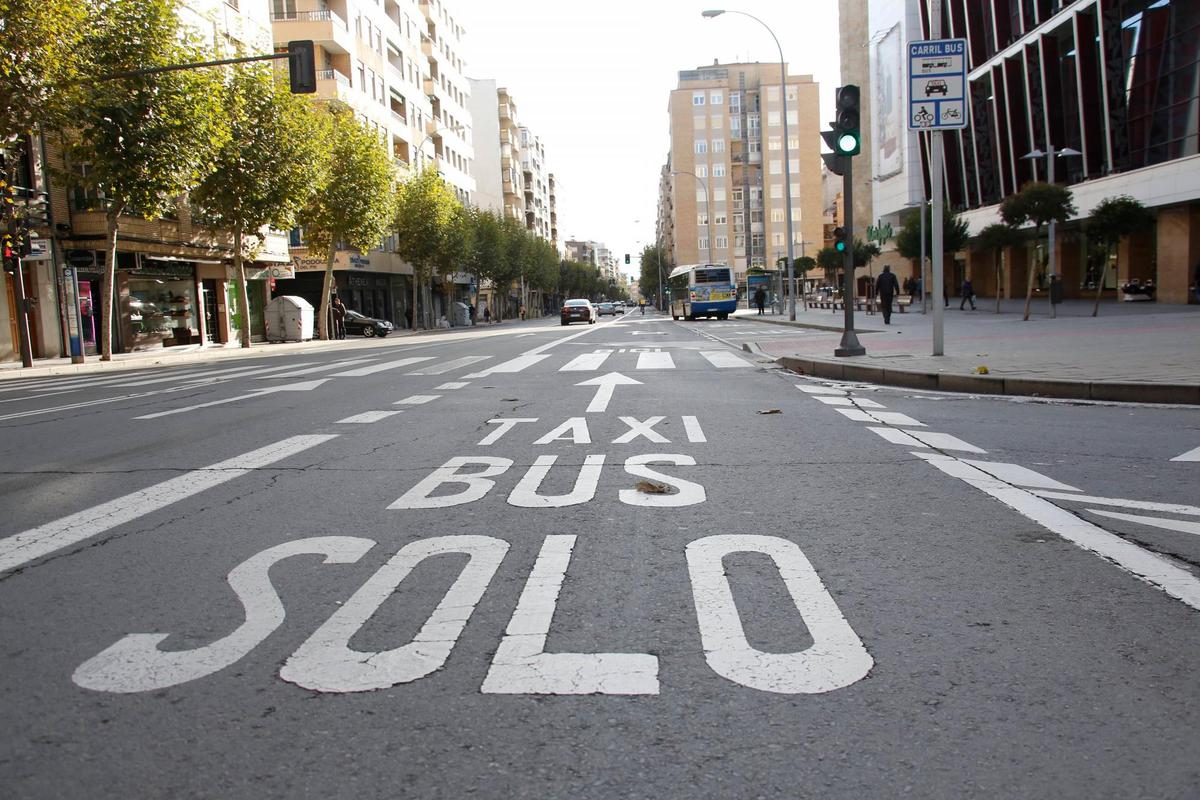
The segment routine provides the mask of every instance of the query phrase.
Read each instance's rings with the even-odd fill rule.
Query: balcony
[[[270,14],[273,25],[273,37],[277,42],[310,39],[330,53],[347,54],[354,51],[354,39],[345,20],[329,9],[310,11],[287,11]]]

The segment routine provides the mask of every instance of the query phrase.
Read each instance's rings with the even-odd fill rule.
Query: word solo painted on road
[[[768,535],[711,535],[687,543],[684,553],[705,661],[716,674],[745,687],[782,694],[822,693],[849,686],[866,676],[874,662],[802,551],[794,542]],[[314,691],[336,693],[371,691],[416,681],[442,670],[510,547],[503,539],[476,534],[425,538],[404,545],[286,659],[278,675],[284,680]],[[288,542],[262,550],[233,569],[226,579],[244,608],[244,621],[227,636],[191,650],[159,649],[169,634],[130,633],[78,667],[72,678],[79,686],[96,691],[127,693],[154,691],[210,676],[240,661],[282,625],[286,611],[268,573],[273,565],[294,556],[323,555],[325,564],[350,564],[361,560],[378,543],[363,537],[323,536]],[[548,635],[576,541],[575,535],[549,535],[545,538],[480,688],[483,694],[654,695],[660,693],[658,657],[649,653],[545,652]],[[734,553],[759,553],[772,560],[813,642],[804,651],[779,653],[759,650],[749,643],[722,560]],[[410,642],[384,652],[352,650],[350,641],[422,561],[445,553],[468,556],[459,574]],[[514,464],[513,459],[488,454],[450,458],[388,506],[397,511],[446,508],[475,502],[487,496]],[[697,459],[687,454],[656,452],[625,457],[621,467],[628,475],[668,487],[657,494],[622,488],[616,499],[652,511],[706,503],[705,486],[651,466],[694,467]],[[523,508],[559,508],[589,502],[595,497],[607,456],[586,454],[569,494],[543,494],[540,489],[558,460],[556,455],[538,455],[507,495],[507,504]],[[589,417],[572,417],[557,425],[539,425],[538,418],[498,418],[477,446],[491,449],[519,428],[539,434],[533,445],[593,444]],[[672,444],[660,430],[666,417],[617,417],[626,429],[612,444]],[[682,416],[683,437],[694,446],[708,441],[696,416]],[[604,411],[614,382],[591,383],[600,387],[588,411]]]

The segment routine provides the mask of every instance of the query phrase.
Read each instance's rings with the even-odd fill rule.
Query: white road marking
[[[1163,558],[1123,539],[1023,489],[1011,486],[952,456],[916,452],[913,454],[928,461],[941,471],[986,493],[1052,532],[1086,550],[1092,551],[1195,609],[1200,610],[1200,579]]]
[[[696,416],[683,416],[682,418],[686,434],[689,442],[696,443],[707,443],[706,438]]]
[[[659,352],[643,352],[639,353],[636,369],[640,370],[651,369],[674,369],[675,365],[670,353],[666,351]]]
[[[618,418],[627,425],[630,430],[613,441],[613,444],[624,444],[632,442],[635,438],[642,437],[653,443],[670,443],[667,439],[653,430],[653,426],[664,420],[665,416],[652,416],[642,422],[633,417],[623,416]]]
[[[434,360],[435,356],[426,356],[422,357],[409,357],[396,360],[357,368],[336,373],[331,377],[362,377],[427,361]]]
[[[453,457],[387,507],[390,510],[440,508],[449,507],[476,501],[484,497],[496,483],[490,479],[507,471],[514,464],[511,459],[495,457],[477,456],[473,457]],[[467,488],[455,494],[432,496],[443,484],[461,484]],[[468,465],[484,467],[480,472],[463,474],[458,471]]]
[[[866,398],[853,397],[851,399],[854,405],[860,408],[882,409],[887,407],[873,400]],[[823,398],[818,397],[819,400]]]
[[[818,395],[813,398],[827,405],[831,406],[850,407],[854,407],[854,402],[850,397],[844,396],[834,396]]]
[[[482,693],[511,694],[577,694],[650,695],[659,693],[657,657],[647,654],[615,653],[545,653],[545,647],[557,602],[576,540],[575,535],[548,535],[545,540],[481,688]]]
[[[836,395],[843,396],[847,394],[845,391],[824,386],[816,385],[811,385],[797,384],[796,388],[808,394],[815,395]]]
[[[338,536],[309,538],[284,543],[260,552],[233,569],[226,578],[244,608],[244,622],[230,634],[210,644],[187,650],[160,650],[158,646],[169,634],[129,634],[78,667],[71,679],[82,688],[117,693],[130,693],[158,690],[211,675],[237,662],[275,631],[285,619],[285,610],[270,580],[269,571],[273,564],[295,555],[325,555],[324,564],[355,563],[376,544],[370,539]]]
[[[325,383],[328,379],[315,380],[258,389],[245,394],[168,410],[137,416],[132,419],[139,420],[148,420],[241,401],[249,399],[259,398],[269,394],[288,392],[312,391]]]
[[[1197,447],[1171,459],[1170,460],[1174,462],[1200,462],[1200,447]]]
[[[1200,535],[1200,523],[1188,521],[1138,515],[1088,508],[1088,512],[1107,517],[1180,532]]]
[[[272,379],[298,377],[319,372],[333,369],[337,369],[369,363],[375,360],[374,358],[360,358],[358,359],[351,359],[322,364],[292,371],[270,375],[263,375],[262,379]]]
[[[422,405],[439,399],[442,395],[412,395],[395,402],[394,405]]]
[[[337,421],[335,424],[361,424],[372,423],[404,412],[400,410],[372,410],[355,415]]]
[[[534,445],[545,445],[557,441],[568,441],[575,444],[591,444],[590,432],[585,417],[574,417],[567,420],[535,441]]]
[[[870,411],[869,415],[882,424],[900,427],[925,427],[925,424],[907,415],[901,413],[884,411]]]
[[[700,355],[711,363],[715,368],[753,368],[753,364],[738,356],[731,352],[722,350],[723,351],[700,351]]]
[[[843,688],[865,678],[875,663],[798,545],[780,538],[755,535],[717,535],[695,540],[686,545],[686,555],[705,658],[716,674],[753,689],[784,694],[816,694]],[[748,642],[723,562],[726,555],[743,552],[766,554],[774,563],[813,642],[806,650],[790,653],[771,653],[756,649]]]
[[[982,454],[986,454],[987,451],[970,444],[954,436],[949,434],[926,431],[907,430],[906,433],[914,437],[930,448],[942,450],[954,450]]]
[[[493,356],[467,356],[439,364],[427,367],[408,373],[410,375],[438,375],[490,359]]]
[[[1084,503],[1091,505],[1106,505],[1122,507],[1127,509],[1151,511],[1184,515],[1200,516],[1200,507],[1177,504],[1172,504],[1138,500],[1079,495],[1034,489],[1032,493],[1047,499],[1058,499]]]
[[[435,390],[439,390],[444,391],[460,389],[469,385],[469,382],[463,381],[457,382],[447,382],[435,387]]]
[[[513,506],[527,508],[558,508],[581,504],[592,500],[595,496],[605,459],[605,455],[587,455],[576,479],[575,485],[570,493],[559,495],[540,495],[538,490],[558,458],[554,455],[541,455],[536,458],[534,463],[520,480],[509,496],[507,502]]]
[[[302,435],[288,438],[197,470],[193,470],[163,482],[0,540],[0,572],[8,571],[60,549],[76,544],[214,487],[334,439],[337,435]]]
[[[558,371],[594,371],[600,369],[603,364],[608,358],[612,351],[608,350],[604,350],[591,353],[582,354],[573,359],[565,365]]]
[[[697,461],[691,456],[676,454],[645,454],[628,458],[625,463],[625,469],[627,473],[650,481],[663,483],[677,488],[679,492],[672,494],[647,494],[634,489],[623,489],[618,491],[618,498],[622,502],[630,505],[652,507],[680,507],[706,502],[706,491],[702,485],[653,470],[644,465],[663,463],[679,466],[695,466]]]
[[[1080,492],[1078,488],[1062,483],[1023,466],[1011,463],[991,462],[966,459],[960,459],[965,463],[969,464],[1007,483],[1022,487],[1031,488]]]
[[[516,425],[522,423],[530,423],[537,422],[539,418],[505,418],[487,420],[487,424],[497,425],[499,427],[485,436],[478,444],[478,446],[489,446],[498,440]]]
[[[585,413],[600,413],[606,411],[617,385],[642,385],[642,382],[628,377],[618,372],[611,372],[605,375],[575,384],[579,386],[597,386],[597,390]]]
[[[177,386],[169,388],[86,401],[54,407],[39,408],[0,416],[0,421],[72,410],[127,400],[137,399],[182,391],[186,388]]]
[[[927,446],[921,441],[916,439],[904,432],[893,428],[872,427],[868,427],[869,430],[875,433],[887,441],[891,443],[909,447],[914,447],[918,448]]]
[[[500,373],[516,373],[536,364],[549,357],[548,355],[526,354],[481,371],[462,376],[467,379],[477,379]]]
[[[436,537],[418,540],[403,547],[287,659],[279,674],[282,679],[309,689],[324,692],[354,692],[375,690],[418,680],[442,668],[509,548],[508,542],[491,537],[464,535]],[[378,611],[381,605],[396,594],[399,586],[420,562],[441,554],[466,554],[469,560],[411,642],[384,652],[365,652],[350,648],[351,639]]]

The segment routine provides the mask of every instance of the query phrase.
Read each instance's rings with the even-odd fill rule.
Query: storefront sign
[[[334,256],[334,270],[359,269],[367,269],[371,263],[367,256],[346,251],[338,251]],[[327,260],[323,257],[297,257],[293,259],[293,264],[296,271],[321,271],[326,268]]]
[[[143,276],[181,278],[194,276],[195,272],[194,262],[188,261],[163,260],[142,256],[138,266],[130,271],[131,275]]]
[[[50,260],[50,253],[49,240],[35,237],[31,237],[29,243],[31,250],[29,254],[24,256],[22,260],[27,262],[34,261],[45,261]]]
[[[244,266],[247,280],[295,279],[296,270],[294,266],[280,264],[266,267]],[[233,265],[226,265],[227,280],[236,280],[236,271]]]

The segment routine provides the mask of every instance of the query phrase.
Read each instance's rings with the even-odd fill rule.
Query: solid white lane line
[[[372,365],[336,373],[331,377],[361,377],[426,361],[433,360],[435,356],[425,356],[423,357],[410,357]]]
[[[1025,490],[1011,486],[951,456],[916,452],[912,454],[927,460],[941,471],[986,493],[1045,528],[1082,548],[1098,554],[1195,609],[1200,610],[1200,579],[1163,558],[1123,539]]]
[[[970,444],[958,438],[948,434],[925,431],[907,430],[905,432],[932,448],[942,450],[955,450],[980,454],[986,454],[987,451]]]
[[[909,447],[921,448],[926,446],[924,443],[902,431],[893,428],[873,427],[868,427],[869,430],[875,433],[887,441],[891,443]]]
[[[1169,530],[1200,535],[1200,523],[1188,521],[1138,515],[1088,508],[1087,511],[1101,516],[1128,521]]]
[[[1176,462],[1200,462],[1200,446],[1197,447],[1169,460]]]
[[[886,425],[909,427],[925,427],[925,424],[911,417],[901,413],[884,411],[870,411],[869,415],[879,422]]]
[[[796,388],[808,394],[815,395],[833,395],[844,396],[848,393],[843,390],[817,385],[796,384]]]
[[[438,399],[442,396],[440,395],[413,395],[395,402],[394,405],[419,405],[428,403]]]
[[[559,371],[592,371],[600,369],[611,353],[611,350],[604,350],[591,353],[585,353],[578,356],[559,369]]]
[[[729,351],[720,350],[722,351],[700,351],[700,355],[711,363],[715,368],[753,368],[753,364]]]
[[[337,369],[369,363],[376,360],[373,356],[370,358],[364,358],[343,360],[309,367],[272,375],[267,375],[261,376],[265,379],[268,378],[273,379],[297,377],[332,369]]]
[[[670,353],[666,351],[658,352],[645,352],[639,353],[639,357],[635,368],[639,370],[648,369],[675,369],[675,364]]]
[[[885,406],[873,400],[866,398],[855,397],[851,398],[854,405],[860,408],[885,409]]]
[[[469,382],[463,381],[458,382],[447,382],[435,387],[435,390],[454,390],[463,388],[469,385]]]
[[[1066,491],[1082,491],[1077,488],[1060,482],[1020,465],[1009,463],[980,461],[968,459],[961,460],[1003,481],[1020,487]]]
[[[525,354],[481,371],[462,376],[466,379],[477,379],[500,373],[516,373],[536,364],[549,357],[548,355]]]
[[[1033,493],[1043,498],[1066,500],[1094,505],[1107,505],[1136,510],[1142,510],[1185,515],[1200,516],[1200,507],[1178,504],[1174,504],[1128,499],[1087,496],[1035,489]]]
[[[372,423],[391,416],[402,413],[402,410],[375,410],[362,413],[336,421],[336,424],[361,424]]]
[[[302,435],[288,438],[272,444],[179,476],[94,507],[73,514],[0,540],[0,572],[11,570],[62,548],[76,544],[195,495],[203,491],[327,442],[337,435]]]
[[[490,359],[493,356],[469,356],[430,366],[408,373],[410,375],[439,375],[463,367],[469,366],[476,363]]]

